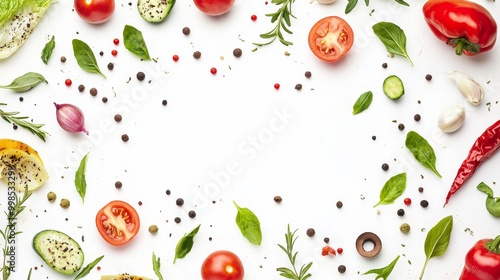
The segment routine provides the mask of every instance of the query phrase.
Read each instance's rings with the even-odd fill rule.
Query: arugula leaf
[[[373,207],[375,207],[381,204],[389,204],[394,202],[404,191],[406,187],[406,173],[403,172],[392,177],[385,183],[380,193],[380,201]]]
[[[395,55],[399,55],[405,57],[412,67],[414,65],[409,56],[406,49],[406,36],[404,32],[400,27],[393,23],[389,22],[379,22],[372,26],[374,32],[377,36],[382,42],[385,46],[388,52]]]
[[[84,200],[86,192],[86,187],[87,187],[85,175],[86,171],[86,165],[88,158],[89,153],[87,153],[82,159],[79,166],[78,170],[76,172],[74,181],[76,188],[77,191],[82,199],[82,203]]]
[[[78,39],[73,39],[72,44],[73,48],[74,56],[77,61],[78,65],[84,70],[90,73],[99,73],[102,77],[106,78],[106,76],[101,72],[94,54],[90,47],[84,42]]]
[[[104,255],[103,255],[99,257],[92,262],[90,263],[82,269],[78,275],[76,276],[74,280],[77,280],[82,278],[88,275],[93,268],[104,258]]]
[[[364,273],[363,274],[363,275],[372,274],[377,274],[377,277],[374,279],[376,280],[381,278],[385,280],[387,279],[394,268],[396,264],[400,257],[399,254],[390,264],[385,267],[376,269],[372,269]]]
[[[407,147],[417,160],[419,162],[425,167],[431,170],[439,178],[443,178],[439,173],[436,168],[436,156],[432,147],[426,139],[425,139],[415,131],[410,131],[407,135],[405,142],[405,146]]]
[[[248,239],[249,242],[254,245],[261,245],[262,239],[262,235],[260,226],[260,222],[258,218],[250,209],[246,208],[241,208],[233,200],[233,202],[236,207],[238,211],[236,217],[236,222],[243,236]]]
[[[178,242],[176,246],[175,253],[175,255],[173,263],[175,264],[176,260],[184,258],[191,250],[194,244],[194,238],[198,232],[201,225],[202,224],[200,224],[188,234],[183,236]]]
[[[359,114],[360,113],[367,109],[371,105],[373,98],[373,94],[371,91],[367,91],[359,96],[359,98],[358,98],[353,106],[353,115]]]
[[[155,253],[153,251],[152,258],[153,269],[159,280],[163,280],[164,279],[160,271],[161,266],[160,257],[156,257]]]
[[[48,64],[48,60],[49,60],[55,47],[55,36],[52,36],[51,40],[47,43],[42,51],[41,56],[42,61],[46,64]]]
[[[140,58],[144,60],[151,60],[148,50],[147,46],[143,37],[142,32],[134,27],[129,25],[125,25],[123,32],[124,44],[125,48]]]
[[[39,84],[43,82],[48,83],[45,78],[41,74],[33,72],[28,72],[16,78],[8,85],[0,85],[0,88],[6,89],[10,89],[16,92],[25,92],[33,88]]]
[[[444,218],[437,223],[428,233],[425,240],[424,247],[426,258],[425,262],[420,275],[419,279],[422,279],[427,265],[430,259],[434,257],[442,256],[446,251],[448,247],[450,240],[453,224],[453,218],[451,215]]]

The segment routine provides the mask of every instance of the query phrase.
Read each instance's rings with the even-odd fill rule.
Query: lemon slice
[[[49,177],[47,172],[41,159],[36,151],[28,145],[19,141],[11,139],[0,139],[0,177],[9,187],[13,187],[17,190],[22,191],[26,190],[32,191],[37,189],[45,183]]]

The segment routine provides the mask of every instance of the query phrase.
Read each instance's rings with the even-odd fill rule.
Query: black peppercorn
[[[388,171],[389,169],[389,165],[387,163],[383,163],[381,167],[383,171]]]
[[[78,87],[78,91],[81,92],[83,92],[85,90],[85,86],[83,85],[79,85]]]
[[[65,56],[61,56],[60,60],[62,63],[66,62],[66,57]]]
[[[188,35],[190,34],[190,28],[189,27],[185,27],[182,29],[182,33],[187,36]]]
[[[185,201],[181,198],[178,198],[176,201],[176,205],[179,206],[183,206],[184,202]]]
[[[422,200],[420,203],[421,207],[426,208],[427,208],[429,204],[427,200]]]
[[[195,218],[196,216],[196,212],[192,210],[188,212],[188,216],[191,218]]]
[[[423,187],[419,187],[418,190],[421,194],[424,190],[424,188]]]
[[[103,103],[107,103],[108,102],[108,98],[107,97],[103,97],[102,100]]]
[[[315,235],[315,230],[312,228],[308,228],[306,232],[307,236],[312,237]]]
[[[181,222],[181,218],[177,217],[174,219],[175,223],[180,223]]]
[[[199,51],[195,51],[193,54],[193,56],[195,59],[199,59],[201,56],[201,52]]]
[[[282,201],[282,197],[280,196],[276,196],[275,195],[274,200],[276,203],[281,203]]]
[[[90,95],[92,96],[96,96],[98,92],[96,88],[91,88],[90,91]]]
[[[414,120],[416,121],[420,121],[421,120],[421,116],[419,114],[415,114],[414,116]]]
[[[108,70],[113,70],[114,68],[114,64],[110,62],[110,64],[109,62],[107,66]]]
[[[338,272],[341,273],[345,273],[346,271],[346,266],[344,265],[339,265],[338,268]]]
[[[302,85],[300,84],[296,84],[295,89],[297,90],[301,90],[302,89]]]
[[[343,207],[343,202],[341,201],[337,201],[336,203],[336,207],[339,209]]]
[[[306,71],[304,75],[305,75],[306,78],[311,78],[312,74],[310,71]]]
[[[117,122],[121,122],[122,118],[123,117],[119,114],[117,114],[114,116],[114,120]]]
[[[331,238],[326,237],[322,240],[326,243],[329,243],[330,239]]]
[[[120,189],[122,186],[122,182],[118,181],[116,181],[115,184],[115,188]]]
[[[384,69],[387,68],[388,64],[386,63],[382,63],[382,66]]]
[[[162,100],[162,105],[165,106],[167,105],[167,100]]]
[[[398,129],[401,131],[403,131],[405,128],[404,124],[400,123],[398,126]]]
[[[233,51],[233,55],[236,57],[241,57],[242,53],[242,50],[239,48],[235,48]]]
[[[374,140],[376,140],[376,136],[372,136],[372,138],[371,136],[372,140],[376,141]]]
[[[426,81],[427,80],[428,81],[432,80],[432,75],[428,74],[425,76]]]
[[[125,142],[129,141],[129,136],[127,134],[123,134],[121,137],[122,141]]]
[[[405,213],[404,209],[398,209],[397,211],[397,215],[400,216],[400,217],[405,215]]]
[[[166,194],[169,195],[171,194],[171,191],[170,190],[166,190]]]
[[[140,81],[143,81],[145,78],[145,73],[141,71],[136,74],[136,78]]]

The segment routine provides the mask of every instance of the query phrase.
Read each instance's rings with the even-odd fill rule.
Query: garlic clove
[[[450,133],[458,130],[463,124],[465,120],[465,116],[466,116],[464,107],[460,105],[456,104],[445,109],[440,115],[438,119],[438,126],[442,131],[446,133]]]
[[[324,5],[328,4],[331,4],[337,1],[335,0],[316,0],[316,2],[318,2],[320,4],[326,4]]]
[[[484,98],[484,91],[481,85],[476,82],[473,78],[468,75],[458,71],[452,71],[447,73],[449,77],[450,77],[454,80],[463,96],[473,105],[479,105]]]

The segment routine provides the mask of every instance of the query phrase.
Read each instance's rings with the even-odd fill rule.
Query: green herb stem
[[[292,267],[292,268],[281,267],[277,268],[277,271],[280,272],[280,276],[290,279],[301,280],[306,280],[312,276],[308,271],[312,265],[312,262],[302,265],[298,271],[296,264],[296,258],[299,252],[294,252],[294,245],[298,237],[299,236],[295,236],[297,229],[291,233],[290,228],[290,224],[287,228],[287,232],[285,235],[286,245],[286,249],[284,245],[277,244],[286,254]]]
[[[27,116],[18,116],[19,112],[6,112],[0,109],[0,117],[6,121],[8,123],[13,123],[25,129],[26,129],[32,133],[37,136],[45,142],[47,140],[45,140],[47,132],[46,132],[41,129],[44,125],[45,124],[35,124],[31,122],[24,120],[30,118]],[[0,106],[4,105],[8,105],[4,103],[0,103]]]
[[[264,39],[269,39],[269,41],[262,43],[252,43],[255,45],[260,47],[271,44],[273,42],[278,38],[280,42],[286,46],[293,45],[293,43],[289,41],[284,39],[282,30],[289,34],[294,34],[290,29],[291,25],[291,21],[290,17],[296,18],[292,13],[292,5],[296,0],[272,0],[271,3],[282,6],[275,12],[273,13],[266,14],[266,16],[271,17],[271,23],[277,22],[276,26],[270,31],[266,33],[261,34],[260,37]]]

